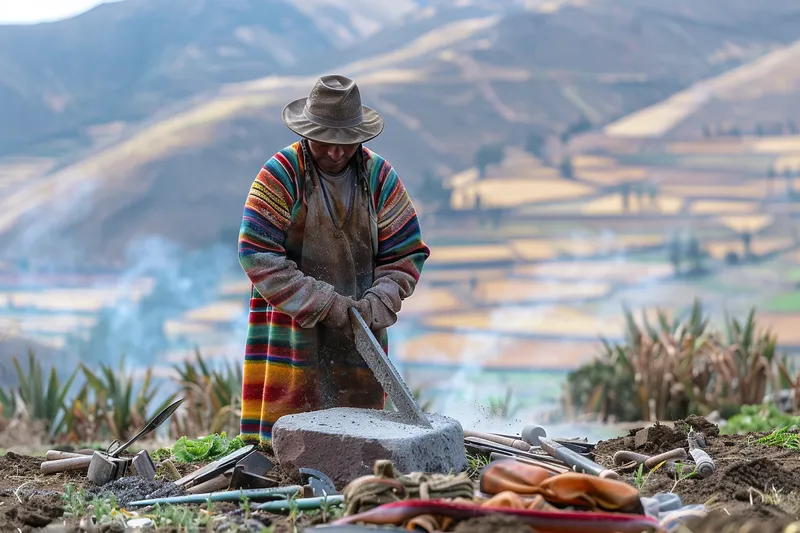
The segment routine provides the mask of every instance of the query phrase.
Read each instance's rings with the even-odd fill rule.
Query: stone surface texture
[[[463,440],[463,429],[457,420],[435,414],[426,414],[433,427],[429,429],[405,423],[396,412],[349,408],[334,408],[280,417],[273,428],[273,448],[279,464],[290,476],[299,477],[299,468],[314,468],[328,475],[340,491],[349,481],[361,476],[371,474],[375,460],[390,459],[398,472],[450,473],[463,471],[467,465]]]

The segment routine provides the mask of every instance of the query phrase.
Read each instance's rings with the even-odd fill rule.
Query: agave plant
[[[64,414],[66,397],[77,374],[77,369],[70,375],[66,382],[62,384],[54,367],[51,367],[49,375],[46,381],[44,370],[32,351],[28,353],[28,371],[23,370],[16,356],[12,358],[18,377],[18,391],[19,397],[30,419],[41,422],[50,436],[55,435],[61,431],[64,423]]]
[[[17,396],[13,389],[0,389],[0,416],[7,419],[12,417],[15,413],[17,409]]]
[[[657,311],[655,323],[651,323],[644,312],[638,323],[630,309],[624,307],[625,329],[624,341],[614,344],[603,338],[599,357],[567,376],[567,402],[580,410],[597,413],[606,421],[612,416],[620,420],[660,420],[683,417],[703,404],[708,386],[706,375],[710,364],[711,342],[712,336],[708,329],[709,319],[705,317],[701,303],[695,299],[688,315],[679,315],[671,319],[661,310]]]
[[[785,390],[789,390],[790,394],[791,404],[790,411],[793,413],[800,413],[800,372],[796,372],[785,355],[777,366],[778,372],[776,378],[777,383],[775,389],[778,391]]]
[[[189,408],[183,411],[183,416],[175,417],[176,432],[181,435],[206,435],[225,431],[230,434],[238,434],[238,425],[241,414],[241,401],[242,367],[236,363],[226,362],[222,370],[212,369],[203,358],[199,350],[195,350],[195,361],[185,361],[180,365],[175,365],[174,368],[178,375],[177,382]]]
[[[755,308],[752,308],[748,315],[746,322],[742,323],[726,315],[724,334],[714,358],[714,365],[721,381],[720,388],[730,401],[742,405],[760,404],[775,376],[774,369],[777,362],[776,351],[777,337],[768,330],[757,330],[755,320]]]
[[[507,419],[513,418],[523,407],[520,403],[515,401],[512,390],[508,388],[504,397],[497,397],[489,398],[489,415],[494,418]]]
[[[134,394],[136,378],[133,373],[126,370],[125,365],[125,358],[121,357],[118,369],[113,369],[110,365],[100,364],[99,372],[95,373],[83,363],[82,368],[88,383],[94,394],[100,417],[111,437],[120,440],[126,440],[136,431],[145,425],[147,419],[173,401],[175,397],[174,393],[167,398],[151,412],[148,412],[157,392],[152,383],[152,370],[148,368],[138,389]]]

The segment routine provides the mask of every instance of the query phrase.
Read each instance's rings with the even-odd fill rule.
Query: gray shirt
[[[327,195],[334,216],[338,225],[343,224],[347,217],[347,213],[351,206],[353,189],[355,185],[355,172],[352,165],[348,165],[343,171],[337,174],[330,174],[318,168],[318,174],[324,182],[322,185]]]

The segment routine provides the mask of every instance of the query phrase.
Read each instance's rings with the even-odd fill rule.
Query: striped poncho
[[[334,293],[332,285],[303,274],[298,249],[302,250],[303,207],[305,170],[301,143],[297,142],[275,154],[263,167],[253,183],[246,201],[239,238],[239,260],[252,284],[243,376],[241,434],[246,441],[270,442],[273,423],[283,415],[317,409],[308,399],[307,388],[314,386],[315,368],[311,368],[314,327],[332,304]],[[400,179],[389,163],[373,151],[361,147],[370,194],[377,217],[378,246],[372,290],[385,295],[381,300],[399,302],[413,293],[430,250],[423,242],[416,212]],[[388,354],[388,343],[385,330],[380,340]],[[370,372],[367,367],[356,372]]]

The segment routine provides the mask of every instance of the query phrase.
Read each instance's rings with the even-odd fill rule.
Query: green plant
[[[240,435],[232,439],[228,439],[224,431],[220,434],[214,434],[195,439],[189,439],[183,436],[176,442],[172,449],[172,455],[178,462],[193,462],[211,460],[224,456],[244,446],[245,445]]]
[[[176,380],[186,401],[187,409],[182,410],[181,416],[175,417],[174,422],[178,434],[187,435],[212,434],[224,431],[231,434],[237,433],[241,410],[242,365],[227,361],[221,370],[211,368],[202,356],[199,350],[195,350],[195,361],[186,361],[173,367],[178,376]]]
[[[774,376],[774,364],[778,362],[776,355],[777,337],[768,330],[758,330],[755,321],[755,308],[752,308],[748,315],[746,322],[742,323],[726,315],[724,336],[721,343],[718,343],[719,352],[715,358],[715,368],[720,374],[720,380],[727,395],[739,405],[749,405],[761,403]]]
[[[488,399],[489,416],[494,418],[507,419],[511,418],[517,414],[522,409],[522,405],[515,400],[512,389],[508,388],[505,395],[502,397],[493,397]]]
[[[51,367],[49,377],[45,383],[44,370],[32,351],[28,352],[28,372],[23,370],[16,356],[12,358],[18,378],[18,390],[19,396],[31,420],[41,421],[45,425],[45,429],[51,436],[59,433],[64,423],[65,399],[77,374],[77,369],[70,375],[66,382],[62,384],[56,372],[55,367]]]
[[[746,405],[741,407],[739,413],[729,418],[726,424],[720,428],[722,433],[729,434],[744,434],[754,432],[770,432],[777,428],[790,427],[794,425],[800,425],[800,416],[794,416],[783,413],[778,408],[771,404],[765,405]]]
[[[746,321],[741,323],[735,318],[726,317],[724,331],[713,330],[699,301],[695,300],[689,313],[670,320],[664,312],[657,311],[655,324],[649,322],[644,312],[640,321],[635,320],[630,310],[624,309],[626,326],[624,341],[612,344],[603,338],[599,357],[569,374],[566,382],[565,401],[568,413],[573,415],[577,412],[598,412],[606,421],[611,415],[620,420],[673,420],[683,418],[692,413],[706,413],[716,409],[726,412],[741,405],[760,403],[771,383],[775,382],[776,338],[770,332],[757,330],[754,310],[750,311]],[[784,382],[790,381],[787,371],[782,377]]]
[[[0,417],[8,419],[14,415],[17,409],[17,398],[13,389],[0,389]]]
[[[660,463],[653,468],[644,477],[644,463],[639,464],[639,466],[634,477],[634,483],[637,489],[641,492],[652,474],[666,463],[666,461]]]
[[[775,390],[789,390],[792,400],[792,404],[789,410],[793,413],[800,413],[800,372],[795,372],[794,366],[790,362],[785,354],[778,363]]]
[[[763,445],[779,447],[794,450],[800,450],[800,434],[796,433],[796,428],[793,432],[789,426],[773,430],[770,434],[760,438],[756,442]]]
[[[480,476],[482,469],[491,462],[489,458],[483,455],[474,455],[467,452],[467,472],[470,478],[477,480]]]
[[[134,373],[125,369],[125,357],[121,357],[118,368],[114,369],[109,365],[101,364],[97,374],[88,368],[85,364],[80,365],[94,394],[100,417],[105,424],[108,431],[113,438],[120,440],[126,440],[136,431],[145,425],[148,418],[165,407],[174,400],[175,394],[171,395],[151,413],[148,412],[158,390],[152,384],[152,368],[147,368],[144,377],[136,392]]]
[[[674,492],[680,482],[686,479],[693,477],[696,473],[695,466],[681,463],[675,463],[675,481],[672,487],[669,492],[672,493]]]

